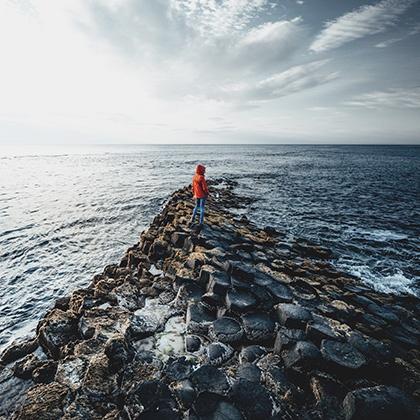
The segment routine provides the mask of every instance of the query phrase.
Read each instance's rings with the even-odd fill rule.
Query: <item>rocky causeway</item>
[[[235,194],[235,183],[224,179],[211,180],[205,227],[189,226],[193,205],[189,186],[176,191],[135,245],[129,248],[119,264],[106,266],[102,274],[95,275],[89,286],[56,301],[55,306],[39,321],[35,336],[15,341],[0,356],[0,419],[40,420],[47,419],[212,419],[223,420],[258,419],[420,419],[420,300],[413,296],[381,294],[366,286],[358,279],[334,269],[328,249],[301,239],[292,238],[270,227],[260,228],[235,210],[244,209],[251,199]]]

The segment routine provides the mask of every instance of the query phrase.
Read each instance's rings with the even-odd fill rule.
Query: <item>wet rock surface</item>
[[[193,206],[189,188],[184,188],[172,194],[165,207],[117,265],[110,265],[94,277],[89,286],[59,300],[39,323],[35,337],[14,343],[0,355],[0,419],[203,419],[370,419],[419,418],[420,384],[420,301],[412,296],[389,296],[370,290],[355,278],[335,270],[328,260],[331,256],[329,249],[298,239],[292,239],[270,227],[260,229],[244,216],[238,217],[234,212],[249,205],[249,199],[236,195],[233,182],[221,179],[209,183],[211,189],[204,227],[188,226]]]

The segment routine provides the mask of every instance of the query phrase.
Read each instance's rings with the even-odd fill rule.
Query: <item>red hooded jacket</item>
[[[205,171],[205,167],[202,165],[197,165],[196,170],[196,172],[192,180],[192,187],[193,197],[196,198],[205,198],[207,197],[209,193],[206,181],[204,175]]]

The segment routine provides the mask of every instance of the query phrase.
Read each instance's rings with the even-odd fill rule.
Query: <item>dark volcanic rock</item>
[[[231,392],[231,398],[244,414],[247,419],[259,419],[270,418],[273,407],[272,401],[267,390],[261,385],[257,383],[249,381],[245,379],[240,379],[233,384]]]
[[[77,389],[81,386],[82,382],[87,366],[88,362],[87,358],[83,357],[81,358],[73,356],[67,356],[66,358],[59,361],[56,372],[55,377],[55,381],[66,385],[73,391]]]
[[[201,338],[195,335],[187,335],[185,338],[185,343],[186,351],[189,352],[194,352],[198,350],[201,346]]]
[[[32,374],[32,378],[35,383],[49,383],[53,381],[56,373],[58,363],[55,361],[48,360],[50,361],[44,361],[37,367],[33,370]]]
[[[340,341],[344,341],[344,336],[331,325],[327,323],[315,322],[308,322],[306,329],[306,334],[309,339],[319,345],[323,339],[331,339]]]
[[[185,357],[181,357],[176,359],[172,358],[169,359],[164,368],[164,373],[169,381],[181,381],[187,379],[192,371],[192,366],[191,362],[187,361]]]
[[[228,310],[239,313],[250,311],[256,307],[258,302],[254,294],[246,290],[232,289],[227,292],[226,297],[226,306]]]
[[[188,332],[194,333],[198,333],[202,332],[206,333],[211,322],[215,320],[215,315],[210,312],[204,307],[202,303],[189,303],[187,310],[186,320],[187,328]]]
[[[29,339],[24,338],[24,339],[14,341],[4,350],[0,357],[0,365],[5,365],[21,358],[34,351],[38,346],[38,342],[37,338]]]
[[[312,316],[310,312],[304,308],[298,305],[294,304],[280,303],[276,307],[278,318],[280,323],[288,328],[300,328],[305,329],[306,325],[312,318]]]
[[[254,382],[260,383],[261,379],[261,369],[254,364],[250,363],[244,363],[246,364],[241,364],[238,369],[236,375],[238,379],[245,379],[249,381]]]
[[[285,350],[282,355],[284,363],[287,368],[298,366],[299,367],[311,367],[316,366],[319,362],[321,358],[321,354],[317,347],[313,343],[306,341],[298,341],[293,347],[288,350]]]
[[[230,287],[231,283],[229,275],[225,272],[219,271],[214,271],[216,272],[212,272],[209,276],[209,280],[207,286],[207,290],[216,294],[220,295],[224,295],[228,289]]]
[[[223,395],[227,393],[229,389],[229,385],[225,374],[221,371],[215,367],[208,365],[203,365],[196,370],[190,375],[190,379],[195,388],[199,392],[207,391],[218,394]]]
[[[375,386],[377,387],[359,389],[348,393],[343,402],[344,415],[346,420],[371,420],[375,419],[388,420],[402,419],[407,420],[413,420],[418,419],[420,413],[413,402],[400,389],[390,386]]]
[[[324,358],[327,362],[331,363],[335,366],[349,369],[354,370],[360,368],[366,364],[366,360],[364,356],[356,349],[351,345],[347,343],[344,343],[331,340],[323,340],[321,343],[321,352]]]
[[[77,338],[77,319],[72,315],[59,309],[53,309],[44,320],[41,321],[38,326],[38,340],[46,354],[53,358],[58,358],[60,353],[60,348],[66,344],[71,340]]]
[[[224,343],[233,343],[238,341],[242,338],[243,334],[243,330],[239,322],[232,318],[226,317],[221,317],[212,323],[209,328],[209,334],[212,339],[216,341],[220,341]]]
[[[178,401],[184,409],[190,408],[194,401],[196,397],[196,392],[190,380],[184,380],[176,383],[172,387],[172,389],[175,394]]]
[[[82,381],[82,386],[85,393],[94,399],[100,400],[101,399],[108,399],[112,400],[118,395],[118,390],[117,375],[111,373],[108,367],[108,358],[103,354],[99,354],[92,357],[89,362],[85,375]]]
[[[175,419],[179,418],[178,407],[174,396],[167,385],[157,380],[141,382],[132,390],[127,398],[125,409],[130,415],[130,418],[144,418]]]
[[[133,355],[133,349],[129,348],[129,345],[123,335],[117,335],[110,338],[106,343],[104,352],[108,358],[108,365],[110,372],[114,373],[118,371],[122,368],[132,359]]]
[[[273,339],[274,335],[274,329],[275,325],[273,320],[265,313],[249,313],[241,317],[246,337],[252,341],[262,341],[269,340]]]
[[[37,385],[31,388],[28,392],[25,400],[22,406],[16,415],[16,420],[55,420],[62,417],[65,405],[69,402],[70,394],[69,389],[65,386],[56,382],[45,385]]]
[[[267,354],[267,350],[265,348],[258,345],[250,345],[252,346],[244,347],[241,351],[239,357],[240,363],[244,363],[248,362],[253,363],[257,361],[266,354]]]
[[[278,331],[276,337],[274,347],[274,353],[279,354],[282,350],[287,349],[291,347],[298,341],[304,341],[306,338],[306,334],[302,330],[296,329],[288,329],[282,326]]]
[[[144,338],[153,335],[158,329],[163,327],[160,322],[160,319],[152,312],[149,313],[144,312],[136,314],[132,317],[128,331],[131,337],[138,339]]]
[[[209,365],[215,366],[219,366],[229,359],[233,354],[233,350],[231,346],[219,342],[215,342],[210,344],[206,347],[207,361]]]
[[[364,356],[373,361],[386,361],[391,360],[392,356],[392,352],[391,347],[388,343],[377,340],[371,337],[366,336],[356,331],[352,331],[349,335],[348,342],[361,352]]]
[[[38,367],[42,364],[41,360],[34,354],[30,354],[18,362],[14,365],[13,369],[15,376],[23,379],[27,379],[31,378],[33,370]]]

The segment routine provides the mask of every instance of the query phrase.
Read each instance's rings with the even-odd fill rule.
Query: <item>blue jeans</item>
[[[197,198],[196,201],[196,205],[193,211],[191,222],[193,222],[196,216],[198,210],[200,210],[200,219],[199,223],[202,224],[203,224],[204,216],[204,211],[206,198]]]

